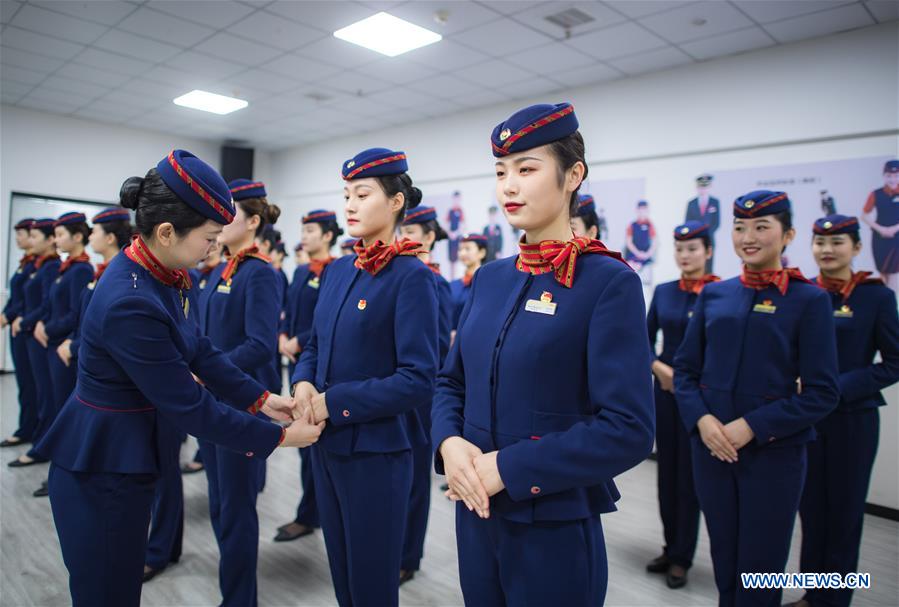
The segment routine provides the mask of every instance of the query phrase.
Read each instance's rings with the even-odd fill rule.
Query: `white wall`
[[[295,242],[300,216],[314,207],[341,209],[342,200],[339,170],[342,162],[364,148],[378,145],[407,151],[411,174],[422,190],[440,193],[491,178],[493,161],[488,139],[494,125],[527,103],[569,100],[575,105],[586,142],[591,179],[646,177],[646,198],[653,202],[653,217],[660,225],[675,225],[675,217],[682,217],[684,202],[694,195],[692,177],[703,172],[882,155],[899,156],[899,24],[890,23],[857,31],[682,67],[659,73],[547,95],[543,98],[493,106],[452,116],[286,150],[274,155],[269,189],[284,211],[280,225],[288,242]],[[883,409],[880,449],[868,500],[873,503],[899,509],[899,478],[895,467],[899,457],[899,386],[885,391],[890,406]],[[655,282],[676,277],[671,243],[662,238]],[[484,204],[467,209],[469,225],[485,225]]]

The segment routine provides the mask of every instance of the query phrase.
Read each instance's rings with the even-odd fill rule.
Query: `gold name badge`
[[[217,286],[217,292],[226,294],[230,294],[231,290],[231,288],[229,285],[221,284]]]
[[[834,311],[833,315],[837,318],[853,318],[853,312],[848,305],[844,305],[839,309]]]
[[[752,311],[764,313],[771,314],[775,313],[776,309],[771,300],[765,300],[760,304],[756,304]]]
[[[307,282],[307,284],[310,288],[314,289],[318,289],[320,285],[320,281],[319,277],[316,276]]]
[[[94,280],[87,285],[87,289],[90,290],[94,290],[96,283]]]

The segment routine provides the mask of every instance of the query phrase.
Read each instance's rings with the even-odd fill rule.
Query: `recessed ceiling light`
[[[442,36],[434,32],[393,16],[385,12],[381,12],[334,32],[335,37],[358,45],[391,57],[397,56],[420,47],[440,41]]]
[[[177,105],[221,115],[225,115],[244,108],[248,106],[248,102],[244,100],[232,97],[217,94],[197,89],[174,99],[173,102]]]

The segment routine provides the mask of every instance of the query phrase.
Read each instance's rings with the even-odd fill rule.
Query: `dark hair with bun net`
[[[404,207],[397,213],[396,222],[398,225],[404,218],[407,211],[418,206],[422,199],[422,194],[421,190],[413,185],[411,177],[407,173],[403,173],[398,175],[380,176],[375,177],[388,197],[392,197],[399,193],[404,194]]]
[[[136,210],[135,221],[137,230],[143,237],[151,237],[156,226],[164,223],[171,223],[180,238],[190,231],[202,225],[207,221],[206,217],[195,211],[174,194],[162,179],[154,167],[143,177],[129,177],[122,185],[120,191],[120,204],[125,208]]]

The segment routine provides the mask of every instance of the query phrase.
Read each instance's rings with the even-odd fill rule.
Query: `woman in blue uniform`
[[[231,448],[249,458],[265,458],[277,445],[296,447],[313,442],[321,428],[301,419],[284,428],[253,416],[260,410],[279,420],[290,420],[293,409],[291,401],[270,392],[238,369],[200,333],[196,323],[188,318],[192,305],[189,278],[185,269],[195,265],[235,213],[227,186],[215,170],[188,152],[175,149],[143,178],[130,178],[124,186],[123,205],[136,210],[137,239],[111,262],[94,291],[82,324],[77,386],[35,451],[52,461],[49,486],[51,504],[65,564],[69,571],[73,606],[139,606],[149,518],[158,466],[156,439],[157,415],[167,418],[181,430]],[[212,390],[232,406],[227,408],[215,399]],[[204,382],[210,391],[197,384],[191,373]]]
[[[781,589],[745,589],[742,584],[740,573],[784,571],[806,471],[806,444],[815,437],[813,425],[833,410],[839,399],[833,317],[829,297],[794,269],[781,267],[781,254],[794,237],[790,200],[784,192],[754,191],[736,199],[734,206],[733,246],[744,265],[741,276],[705,286],[697,300],[682,343],[674,358],[675,396],[681,419],[691,436],[694,485],[707,526],[720,605],[780,605]]]
[[[35,269],[23,289],[24,300],[23,313],[13,322],[12,331],[16,336],[21,335],[25,341],[28,358],[28,363],[35,386],[36,423],[31,442],[36,443],[48,429],[52,411],[52,387],[50,383],[49,359],[46,348],[34,336],[35,326],[46,316],[48,305],[48,297],[52,284],[59,274],[60,261],[55,246],[55,220],[50,218],[40,218],[32,223],[30,231],[31,252],[35,257],[34,265]],[[34,447],[27,453],[8,463],[8,467],[24,467],[48,461],[36,453]]]
[[[283,295],[278,277],[271,267],[269,258],[261,254],[255,240],[267,228],[277,221],[281,209],[268,202],[263,184],[257,182],[251,187],[236,187],[233,181],[230,185],[236,208],[235,219],[224,227],[218,241],[232,253],[226,264],[220,264],[211,274],[207,285],[199,298],[201,332],[237,367],[272,393],[279,392],[281,382],[274,365]],[[256,572],[259,530],[256,499],[265,474],[265,461],[246,457],[225,447],[203,440],[200,445],[208,482],[210,517],[220,551],[219,584],[225,606],[248,606],[257,604]],[[210,389],[220,398],[227,396]]]
[[[614,510],[619,495],[612,478],[642,461],[651,451],[653,434],[652,391],[649,372],[650,358],[640,280],[617,253],[610,252],[600,241],[574,237],[569,222],[577,204],[577,191],[587,174],[584,146],[572,105],[564,104],[527,106],[497,126],[491,136],[496,165],[496,195],[511,226],[524,231],[519,255],[489,263],[476,272],[454,343],[439,376],[431,420],[437,471],[447,475],[450,497],[457,499],[456,530],[462,591],[467,605],[601,605],[607,585],[607,563],[600,515]]]
[[[647,570],[653,573],[666,573],[666,584],[673,589],[683,587],[687,581],[687,570],[691,567],[697,541],[699,525],[699,506],[693,483],[690,439],[680,419],[674,395],[673,370],[674,356],[682,340],[697,297],[706,284],[720,280],[716,276],[703,273],[707,262],[713,254],[708,226],[697,221],[691,221],[676,228],[674,232],[676,261],[682,275],[679,280],[661,284],[656,287],[647,316],[650,349],[655,354],[658,331],[662,330],[663,350],[651,363],[655,381],[656,431],[659,506],[665,541],[662,554],[647,565]]]
[[[570,222],[571,228],[576,237],[586,237],[592,239],[600,239],[599,222],[595,207],[595,201],[592,195],[586,194],[578,195],[578,205],[576,211],[572,216]]]
[[[400,566],[413,466],[411,450],[426,440],[419,418],[413,412],[431,402],[438,355],[438,309],[434,273],[415,257],[423,251],[419,243],[394,237],[398,223],[421,202],[421,192],[411,184],[404,152],[376,148],[365,150],[343,164],[346,221],[350,235],[361,240],[355,247],[356,255],[343,257],[328,266],[313,319],[313,327],[291,380],[297,404],[313,410],[314,421],[328,420],[320,442],[313,449],[313,468],[316,497],[337,601],[341,605],[397,605]]]
[[[311,334],[314,309],[318,300],[325,269],[335,259],[330,252],[336,240],[344,231],[337,225],[337,218],[335,212],[319,209],[310,212],[302,218],[302,237],[301,250],[308,253],[309,261],[296,267],[288,290],[286,306],[281,324],[279,338],[279,352],[288,358],[288,377],[292,376],[299,356]],[[299,449],[302,494],[294,520],[278,528],[274,541],[278,542],[291,541],[312,533],[321,526],[315,496],[310,449]]]
[[[400,570],[400,585],[414,578],[415,572],[419,570],[424,548],[430,503],[432,454],[433,450],[430,441],[431,415],[431,402],[415,410],[425,431],[425,441],[412,447],[413,476]],[[436,242],[447,239],[448,235],[438,223],[436,211],[430,207],[420,206],[406,214],[400,228],[400,235],[409,240],[421,243],[425,252],[418,256],[434,273],[437,284],[437,297],[439,310],[438,325],[438,368],[442,365],[448,352],[450,344],[453,305],[449,283],[442,275],[438,264],[432,263],[431,254]]]
[[[817,440],[808,444],[808,473],[800,506],[802,529],[801,571],[805,573],[848,573],[857,571],[866,498],[879,438],[879,407],[886,404],[880,391],[899,381],[899,324],[895,294],[867,271],[853,272],[852,263],[862,249],[857,218],[832,214],[814,223],[812,251],[821,272],[815,281],[830,294],[836,333],[841,397],[837,409],[816,424]],[[852,596],[852,589],[809,589],[797,606],[849,606]],[[881,362],[873,362],[879,351]]]
[[[454,280],[450,283],[451,296],[453,307],[451,322],[451,326],[454,334],[457,328],[462,311],[471,294],[471,284],[474,274],[486,261],[488,250],[488,237],[478,234],[470,234],[460,240],[459,244],[458,257],[465,267],[465,273],[462,278]]]
[[[862,219],[872,229],[872,249],[876,266],[887,285],[895,291],[899,291],[899,241],[899,190],[899,160],[891,160],[885,163],[883,170],[884,186],[870,193],[864,205]]]
[[[341,252],[341,256],[355,255],[355,246],[358,242],[359,239],[353,238],[347,238],[342,241],[340,247]]]
[[[0,447],[10,447],[30,443],[37,423],[36,398],[36,389],[29,365],[25,336],[12,331],[12,326],[10,331],[12,355],[18,391],[18,398],[20,410],[18,428],[11,436],[0,442]],[[30,228],[35,220],[26,217],[15,224],[16,247],[23,252],[16,271],[10,279],[9,296],[0,316],[0,327],[11,326],[24,310],[24,287],[35,270],[34,264],[35,258],[31,253]]]

